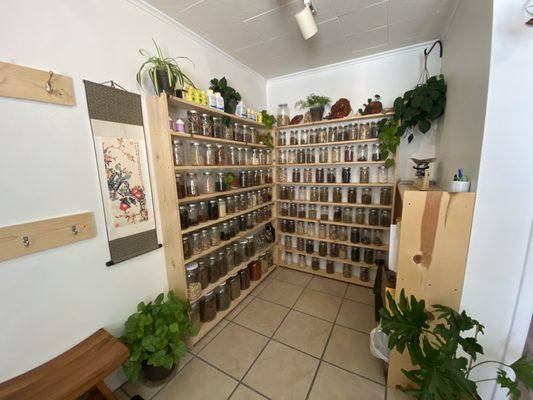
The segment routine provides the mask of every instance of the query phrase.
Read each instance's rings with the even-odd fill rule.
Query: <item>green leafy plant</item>
[[[125,334],[119,339],[130,349],[130,357],[123,367],[125,374],[131,382],[137,382],[141,368],[144,363],[156,367],[160,366],[171,369],[175,362],[186,354],[186,346],[183,340],[184,336],[195,336],[199,330],[191,322],[188,315],[190,308],[189,303],[177,298],[171,290],[164,301],[164,293],[159,294],[155,300],[146,304],[142,302],[138,304],[137,312],[131,315],[125,323]]]
[[[265,110],[262,110],[261,112],[263,123],[267,129],[271,129],[276,125],[277,121],[275,116],[270,114]]]
[[[412,363],[416,368],[408,371],[402,369],[403,374],[416,385],[415,389],[402,389],[418,399],[431,400],[443,399],[448,400],[479,399],[477,383],[488,381],[495,381],[502,387],[508,389],[510,397],[514,400],[520,399],[519,381],[529,390],[533,389],[533,362],[523,357],[509,365],[496,361],[485,361],[473,365],[479,354],[483,354],[483,349],[477,340],[477,335],[484,332],[484,326],[464,312],[459,313],[448,307],[441,305],[433,305],[431,313],[426,310],[424,300],[418,300],[412,295],[409,300],[402,289],[398,304],[388,292],[387,297],[391,312],[384,308],[380,310],[382,330],[389,336],[389,348],[398,350],[401,354],[407,349]],[[470,372],[479,366],[488,363],[498,364],[497,377],[475,381],[469,379]],[[462,355],[460,349],[470,356],[471,361]],[[467,336],[467,332],[475,330],[474,336]],[[514,380],[507,375],[511,370],[514,374]]]
[[[401,121],[399,132],[401,136],[408,133],[408,142],[410,143],[414,137],[411,130],[416,126],[423,133],[428,132],[431,128],[432,122],[439,118],[445,111],[447,86],[443,75],[441,74],[429,78],[426,83],[417,85],[415,88],[404,93],[403,97],[398,97],[394,102],[394,108],[395,112],[394,119]]]
[[[139,53],[146,58],[136,74],[136,80],[142,88],[142,72],[146,69],[154,87],[155,92],[159,94],[162,90],[159,86],[158,78],[157,77],[158,71],[166,74],[171,88],[176,88],[176,85],[183,89],[186,84],[196,87],[192,81],[182,70],[176,60],[179,59],[185,59],[192,62],[189,58],[184,56],[174,57],[165,57],[161,49],[153,39],[152,39],[157,52],[157,56],[154,56],[144,49],[139,49]]]
[[[332,99],[328,98],[330,97],[317,95],[313,93],[309,95],[308,95],[306,99],[302,99],[295,103],[295,106],[302,110],[307,108],[320,107],[326,106],[330,104]]]
[[[378,133],[380,157],[383,160],[385,160],[385,165],[388,169],[394,165],[394,157],[397,147],[400,143],[401,137],[398,133],[399,131],[399,125],[398,121],[391,119],[383,119],[378,122]]]
[[[232,87],[228,86],[226,77],[222,77],[220,80],[215,78],[211,79],[209,89],[213,90],[213,92],[219,92],[224,100],[224,107],[226,112],[235,112],[231,109],[230,100],[233,100],[237,102],[241,100],[241,95]]]

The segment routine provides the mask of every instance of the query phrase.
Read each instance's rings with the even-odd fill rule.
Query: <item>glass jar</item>
[[[361,162],[365,162],[368,161],[368,145],[366,144],[360,144],[362,145],[358,145],[357,152],[357,161]]]
[[[379,166],[378,169],[378,183],[387,183],[388,181],[388,174],[387,170],[385,166]]]
[[[195,301],[201,297],[202,292],[202,288],[200,282],[198,270],[198,263],[192,263],[185,266],[186,272],[187,292],[189,301]]]
[[[238,165],[238,152],[237,148],[233,146],[229,146],[228,148],[227,157],[227,161],[226,159],[227,164],[233,166]]]
[[[372,241],[373,245],[378,246],[383,246],[383,231],[379,229],[377,229],[373,231],[373,239]]]
[[[186,197],[196,197],[200,195],[200,184],[196,173],[192,173],[187,173],[187,177],[185,181],[185,185]]]
[[[225,137],[224,126],[221,118],[219,117],[212,117],[213,135],[214,137],[219,138],[223,138]]]
[[[189,110],[188,112],[187,110],[187,129],[189,134],[199,134],[200,132],[200,116],[197,111],[193,110]]]
[[[301,172],[299,168],[294,168],[292,171],[292,182],[301,182]]]
[[[373,162],[381,161],[381,155],[379,149],[379,145],[377,144],[373,144],[372,147],[372,154],[371,158]]]
[[[341,150],[340,146],[333,146],[332,149],[332,163],[340,163],[341,161]]]
[[[297,221],[296,226],[296,234],[300,235],[304,235],[305,233],[304,222],[302,221]]]
[[[224,218],[227,214],[227,210],[226,206],[227,202],[226,199],[221,197],[217,199],[218,210],[219,216],[220,218]]]
[[[324,183],[324,169],[322,168],[317,168],[315,171],[315,182],[318,183]]]
[[[344,223],[353,223],[353,209],[349,207],[345,207],[343,208],[342,221]]]
[[[356,210],[355,219],[355,223],[361,225],[365,224],[365,210],[362,208],[357,208]]]
[[[199,203],[198,212],[198,219],[199,223],[204,223],[208,221],[209,219],[208,203],[206,201],[202,201]]]
[[[308,224],[307,222],[307,227],[306,232],[307,236],[309,236],[314,237],[316,234],[316,224],[313,222],[309,222]]]
[[[210,144],[205,144],[204,147],[205,148],[204,155],[204,165],[208,166],[212,166],[216,164],[215,159],[215,148]]]
[[[288,104],[284,103],[283,104],[279,104],[278,108],[277,121],[277,125],[278,127],[282,126],[286,126],[289,125],[290,121],[290,116],[289,111]]]
[[[310,129],[308,137],[308,143],[311,144],[316,144],[317,142],[317,131],[314,129]]]
[[[215,220],[219,218],[219,202],[216,200],[210,200],[208,203],[208,219],[211,220]]]
[[[241,270],[240,269],[239,274],[241,285],[241,290],[245,290],[249,288],[250,286],[250,276],[249,269],[247,268],[245,268]]]
[[[352,262],[357,263],[361,262],[360,261],[360,248],[358,247],[352,247],[351,250],[350,258]]]
[[[374,250],[365,248],[364,250],[363,248],[363,259],[366,264],[374,264]]]
[[[180,224],[180,229],[184,230],[185,229],[189,228],[191,226],[190,222],[188,209],[184,206],[179,206]]]
[[[209,282],[209,279],[208,270],[204,259],[200,259],[197,263],[198,263],[198,271],[199,279],[201,286],[202,289],[204,289],[208,286]]]
[[[348,203],[354,204],[357,203],[357,189],[353,187],[350,187],[349,189],[348,187],[347,198]]]
[[[222,311],[228,309],[230,305],[231,300],[231,296],[229,288],[226,282],[223,282],[215,288],[216,305],[217,311]]]
[[[202,251],[204,251],[208,250],[211,246],[211,241],[210,237],[209,232],[207,229],[203,229],[205,230],[200,231],[200,239]]]
[[[371,234],[370,229],[363,229],[361,235],[361,244],[366,245],[370,245],[371,243]]]
[[[335,203],[341,203],[342,201],[342,188],[333,188],[332,193],[332,202]]]
[[[359,182],[362,183],[369,183],[369,167],[360,167]]]
[[[319,189],[316,187],[311,187],[309,193],[310,194],[309,201],[314,202],[318,202],[319,199],[318,196]]]
[[[243,126],[237,123],[234,123],[233,128],[233,132],[234,140],[237,141],[243,142],[244,141],[244,137]]]
[[[230,289],[230,294],[231,300],[234,300],[240,297],[241,291],[240,279],[238,275],[239,274],[235,274],[230,276],[227,282]]]
[[[377,138],[378,136],[378,130],[377,123],[375,122],[371,122],[370,127],[370,137],[373,138]]]
[[[389,210],[380,210],[380,214],[379,221],[381,222],[378,224],[384,227],[389,227],[391,224],[391,215]]]
[[[353,226],[350,230],[350,242],[355,244],[359,244],[361,240],[361,235],[360,228],[354,227]]]
[[[341,207],[337,206],[335,206],[333,212],[333,221],[337,222],[341,222],[343,217],[342,216],[342,211]]]
[[[203,166],[205,161],[205,149],[204,147],[201,143],[197,142],[191,142],[190,145],[190,162],[192,166]]]
[[[309,168],[305,168],[304,171],[303,178],[303,182],[308,183],[312,182],[312,170]]]
[[[334,168],[328,168],[327,173],[327,183],[335,183],[336,181],[336,169]]]
[[[383,205],[391,205],[392,203],[392,190],[389,188],[382,188],[380,191],[380,204]]]
[[[337,258],[339,257],[339,245],[337,244],[331,243],[330,246],[330,257]]]
[[[344,263],[343,266],[343,273],[342,271],[343,277],[347,278],[351,278],[352,276],[352,266],[349,264]]]
[[[343,226],[338,226],[337,229],[337,236],[339,241],[347,241],[347,228]]]
[[[174,165],[177,166],[181,166],[185,165],[184,157],[183,148],[181,141],[175,138],[172,140],[173,146],[173,151]]]
[[[298,267],[303,269],[306,268],[306,257],[303,255],[299,255],[298,263]]]
[[[369,123],[361,123],[359,126],[359,134],[358,138],[359,140],[363,140],[370,139],[370,127]]]
[[[319,230],[318,237],[321,239],[325,239],[327,236],[327,225],[325,224],[319,224]]]
[[[306,205],[304,204],[299,204],[298,207],[298,218],[306,218]]]
[[[193,302],[195,303],[191,303],[191,309],[189,313],[189,320],[191,321],[192,325],[199,329],[201,323],[200,314],[200,309],[199,302]]]
[[[219,273],[220,277],[223,277],[227,275],[229,270],[225,251],[226,250],[222,249],[217,252],[217,261],[219,268]]]
[[[183,175],[184,174],[176,173],[175,176],[176,183],[177,195],[178,199],[181,199],[186,197],[185,181]]]
[[[218,225],[215,225],[209,229],[210,243],[211,246],[216,246],[221,243],[220,233],[220,229]]]
[[[338,258],[343,259],[347,259],[347,246],[345,245],[338,245]]]
[[[319,190],[319,201],[322,202],[328,202],[329,200],[329,191],[327,187],[321,187]]]
[[[311,266],[312,270],[317,271],[320,269],[320,262],[319,258],[315,257],[312,257],[312,259]]]
[[[369,275],[370,273],[370,272],[369,268],[361,267],[360,270],[359,275],[359,279],[363,282],[368,282],[370,279]]]
[[[344,167],[343,166],[341,175],[342,177],[342,183],[350,183],[351,181],[351,168],[349,167]]]
[[[320,147],[319,150],[319,163],[328,163],[328,151],[327,147]]]
[[[327,243],[325,242],[319,242],[319,255],[322,257],[326,257],[327,255]]]
[[[379,225],[379,217],[378,210],[376,209],[370,209],[369,212],[369,217],[368,222],[369,220],[369,225],[373,225],[374,226]]]
[[[337,230],[337,226],[333,225],[330,225],[329,228],[329,239],[332,240],[336,240],[338,239]]]
[[[364,204],[372,204],[372,189],[370,188],[363,188],[362,190],[361,203]]]
[[[250,272],[250,280],[252,281],[256,281],[260,280],[262,276],[262,272],[261,263],[259,260],[254,260],[248,264],[248,268]]]
[[[327,132],[326,128],[319,128],[317,135],[317,143],[326,143],[328,139],[327,136]]]
[[[217,311],[215,295],[212,291],[200,298],[199,302],[200,314],[200,320],[203,322],[208,322],[214,319]]]
[[[379,267],[385,266],[385,254],[383,251],[377,250],[376,252],[375,250],[374,261],[375,265]]]
[[[213,126],[211,118],[208,114],[203,113],[200,117],[200,134],[204,136],[208,136],[212,137],[213,135]]]
[[[189,225],[191,226],[195,226],[199,224],[198,209],[198,205],[193,203],[189,205],[188,209],[188,213]]]
[[[210,283],[214,283],[217,282],[220,277],[220,274],[219,265],[217,261],[217,257],[213,255],[214,256],[210,256],[207,260],[206,266],[208,271],[209,281]]]
[[[216,145],[215,148],[215,165],[225,165],[226,161],[226,150],[224,146],[220,145]]]
[[[304,251],[305,249],[304,239],[299,237],[298,237],[296,242],[297,244],[296,248],[297,248],[298,251]]]
[[[309,147],[306,151],[305,162],[309,164],[313,164],[316,162],[315,159],[315,153],[314,149],[310,148]]]
[[[217,172],[215,179],[214,177],[214,182],[215,192],[222,192],[228,190],[226,178],[224,172]]]
[[[210,171],[205,171],[203,174],[202,185],[201,190],[203,194],[208,194],[215,193],[215,181]]]
[[[183,236],[182,239],[182,246],[184,255],[184,259],[187,259],[191,257],[193,253],[192,252],[192,241],[190,236]]]
[[[350,146],[345,146],[344,157],[344,162],[353,162],[354,160],[354,146],[352,145]]]
[[[317,207],[314,205],[309,205],[308,208],[308,217],[306,218],[313,219],[317,219]]]
[[[325,221],[329,220],[329,207],[327,206],[321,206],[320,213],[320,220]]]
[[[335,273],[334,272],[334,262],[330,260],[327,260],[326,263],[326,273],[331,274]]]

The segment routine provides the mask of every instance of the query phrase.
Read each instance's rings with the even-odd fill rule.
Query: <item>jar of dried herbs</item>
[[[334,272],[334,262],[330,260],[327,260],[326,263],[326,273],[331,274],[335,273]]]
[[[352,276],[352,266],[349,264],[344,263],[343,266],[343,277],[347,278],[351,278]]]
[[[369,225],[373,225],[374,226],[379,225],[379,217],[378,210],[376,209],[370,209],[369,212]]]
[[[214,319],[217,311],[215,295],[213,291],[211,291],[203,296],[199,301],[200,314],[200,318],[202,322],[208,322]]]

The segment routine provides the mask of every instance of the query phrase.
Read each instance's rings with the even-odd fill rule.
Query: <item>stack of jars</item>
[[[280,200],[298,200],[316,202],[346,203],[353,204],[374,204],[373,199],[373,188],[364,188],[360,189],[353,187],[347,188],[335,187],[331,188],[325,187],[316,187],[312,186],[308,187],[302,186],[298,187],[290,186],[281,186],[279,193]],[[392,205],[392,188],[379,188],[379,204],[387,206]]]
[[[246,188],[268,184],[272,184],[272,175],[271,170],[256,169],[258,170],[242,170],[235,174],[231,172],[217,172],[207,171],[203,172],[200,180],[196,172],[189,172],[185,175],[180,173],[175,174],[178,198],[195,197],[205,194],[210,194],[227,191],[233,189]]]
[[[378,137],[378,127],[376,122],[354,123],[341,126],[325,127],[314,128],[308,129],[306,128],[298,130],[284,130],[279,132],[278,137],[278,146],[289,146],[326,143],[359,140],[366,140]]]
[[[280,206],[280,216],[285,217],[308,219],[323,221],[341,222],[347,224],[367,225],[388,227],[391,223],[391,214],[389,209],[381,209],[371,208],[371,209],[323,205],[321,206],[282,202]]]
[[[336,146],[332,146],[330,150],[327,146],[315,148],[280,150],[279,155],[278,164],[288,164],[286,165],[297,164],[337,163],[363,162],[372,161],[382,161],[379,146],[376,142],[370,148],[368,144]]]
[[[212,247],[219,246],[221,242],[229,241],[240,233],[253,229],[257,225],[265,222],[271,219],[272,215],[272,211],[270,206],[266,206],[255,211],[235,217],[218,224],[182,237],[182,242],[184,258],[188,259],[203,252],[207,251]]]
[[[228,166],[251,165],[270,165],[272,162],[272,157],[271,150],[267,149],[252,149],[245,147],[228,146],[217,144],[204,144],[200,142],[193,141],[189,143],[189,147],[187,152],[188,158],[184,155],[185,151],[184,146],[181,140],[173,138],[173,154],[175,166],[183,166],[187,165],[194,166]]]
[[[198,326],[203,322],[214,320],[217,312],[227,310],[230,306],[231,302],[241,296],[241,291],[249,289],[251,282],[260,280],[268,271],[273,264],[273,252],[269,250],[254,259],[256,252],[261,252],[260,248],[254,248],[265,234],[261,233],[250,237],[235,246],[230,245],[216,253],[198,261],[186,265],[187,290],[191,304],[190,320]],[[206,293],[202,292],[209,286],[217,284],[214,289]],[[244,267],[240,264],[246,263]]]
[[[272,197],[270,188],[265,188],[260,190],[256,190],[231,196],[221,197],[180,206],[179,209],[181,230],[186,229],[211,221],[215,221],[219,219],[235,213],[239,213],[251,208],[270,202]]]

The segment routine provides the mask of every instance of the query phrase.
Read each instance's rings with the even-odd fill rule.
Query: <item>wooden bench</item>
[[[100,329],[92,335],[71,349],[42,365],[17,377],[0,384],[0,400],[55,400],[76,399],[90,391],[98,393],[97,397],[109,400],[116,400],[115,396],[103,381],[105,377],[122,365],[130,357],[127,347],[105,330]]]

